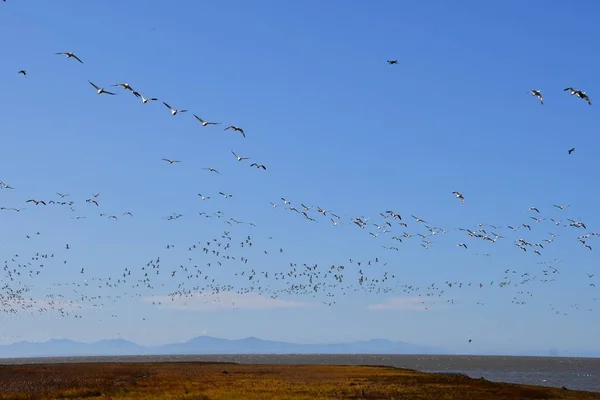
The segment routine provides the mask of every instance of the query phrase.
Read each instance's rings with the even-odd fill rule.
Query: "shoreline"
[[[32,365],[43,364],[94,363],[187,362],[231,362],[243,364],[258,365],[270,364],[277,365],[358,365],[385,366],[408,369],[429,373],[460,373],[475,379],[484,378],[490,381],[539,386],[560,387],[565,386],[571,389],[595,392],[600,392],[600,374],[600,358],[573,358],[542,356],[496,356],[435,355],[345,354],[260,354],[175,354],[171,355],[91,356],[66,356],[60,357],[0,358],[0,365]]]
[[[0,365],[0,400],[73,398],[154,399],[171,398],[213,400],[243,398],[247,400],[258,399],[357,399],[361,398],[382,399],[414,398],[419,399],[457,399],[476,398],[480,400],[508,400],[532,398],[557,399],[600,399],[600,393],[520,384],[496,382],[468,377],[462,374],[421,372],[416,370],[386,366],[303,364],[243,364],[231,362],[199,362],[168,361],[164,362],[104,362]]]

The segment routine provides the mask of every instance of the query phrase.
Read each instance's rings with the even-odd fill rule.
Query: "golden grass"
[[[226,363],[179,363],[98,363],[0,366],[0,400],[90,399],[183,400],[257,400],[278,399],[282,400],[385,399],[450,400],[461,399],[484,400],[570,399],[600,399],[600,393],[592,393],[522,385],[495,383],[454,374],[428,374],[410,370],[387,367],[309,365],[249,365]]]

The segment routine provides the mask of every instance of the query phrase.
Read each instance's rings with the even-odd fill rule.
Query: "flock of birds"
[[[458,290],[512,289],[511,304],[524,306],[533,295],[532,285],[555,282],[560,273],[562,260],[543,257],[556,241],[569,240],[580,245],[582,250],[591,251],[600,234],[589,230],[585,222],[568,216],[569,205],[551,204],[544,213],[536,206],[524,207],[525,216],[516,218],[513,224],[481,223],[453,228],[443,228],[424,217],[388,209],[374,216],[344,215],[320,206],[282,197],[269,203],[272,209],[296,216],[309,223],[325,222],[335,229],[354,229],[372,240],[378,240],[383,253],[361,260],[351,258],[342,263],[324,264],[286,259],[287,251],[272,238],[253,231],[259,224],[217,210],[199,212],[197,217],[213,220],[223,226],[218,232],[188,243],[166,243],[161,256],[153,257],[137,266],[126,265],[115,275],[108,275],[76,265],[73,270],[80,278],[69,282],[53,282],[44,289],[34,283],[47,272],[52,277],[52,267],[69,265],[69,256],[74,250],[71,244],[65,242],[63,248],[51,250],[33,250],[28,254],[14,254],[5,260],[0,278],[0,313],[5,315],[52,312],[62,317],[84,318],[88,309],[99,309],[127,298],[141,298],[156,307],[163,307],[165,301],[184,301],[200,298],[218,304],[223,301],[219,294],[232,292],[243,296],[253,293],[272,298],[296,296],[316,298],[326,305],[334,305],[345,295],[355,292],[421,297],[422,308],[454,305]],[[443,281],[417,285],[405,283],[397,269],[386,261],[388,252],[399,252],[403,246],[418,246],[425,251],[445,244],[467,251],[484,248],[478,257],[491,258],[498,247],[506,244],[518,251],[532,256],[538,268],[523,270],[513,266],[498,271],[497,278],[489,281],[463,279]],[[61,207],[67,209],[75,221],[98,216],[119,222],[123,218],[135,218],[135,210],[104,211],[101,193],[93,193],[87,198],[72,199],[68,193],[58,192],[54,198],[28,198],[23,205],[5,205],[0,192],[0,212],[21,213],[29,207]],[[145,104],[160,101],[172,116],[184,114],[189,110],[175,108],[155,97],[147,97],[127,83],[117,83],[110,86],[131,94]],[[574,304],[564,307],[548,304],[549,309],[556,314],[565,315],[578,310],[593,312],[591,304]],[[98,95],[116,96],[116,92],[88,80]],[[569,87],[564,90],[592,105],[586,92]],[[592,291],[595,286],[594,273],[587,271],[585,275],[585,287]],[[85,63],[73,52],[56,52],[79,65]],[[202,127],[221,125],[191,113]],[[240,126],[228,125],[223,130],[238,133],[246,139],[246,132]],[[0,191],[15,190],[20,186],[0,180]],[[465,196],[460,191],[452,191],[453,197],[464,206],[468,206]],[[162,217],[167,221],[175,221],[185,216],[180,212]],[[25,240],[35,241],[44,234],[36,231],[26,235]],[[251,160],[231,150],[231,154],[238,163]],[[528,92],[544,104],[541,90],[534,89]],[[164,261],[181,247],[184,253],[174,257],[178,262]],[[258,267],[270,263],[284,266],[278,270]],[[214,194],[229,200],[234,194],[221,191]],[[248,166],[266,171],[265,164],[254,162]],[[211,195],[197,193],[202,202],[211,200]],[[181,162],[177,159],[161,158],[170,165]],[[207,172],[221,174],[215,167],[204,167]],[[27,78],[28,71],[22,68],[17,74]],[[165,298],[156,295],[172,288]],[[397,65],[399,60],[386,60],[389,65]],[[42,300],[36,297],[42,290],[46,290]],[[111,318],[120,318],[116,312]]]

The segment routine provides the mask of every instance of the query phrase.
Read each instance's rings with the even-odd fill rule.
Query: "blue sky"
[[[145,345],[181,341],[200,334],[229,338],[252,337],[300,342],[334,342],[382,338],[449,348],[458,352],[596,349],[600,332],[598,280],[597,236],[585,240],[594,250],[586,249],[576,238],[600,229],[594,173],[599,167],[595,93],[600,93],[599,57],[594,53],[599,34],[594,18],[600,6],[589,0],[574,5],[556,1],[456,2],[375,2],[179,1],[172,4],[150,0],[141,8],[127,2],[21,2],[9,0],[0,7],[0,41],[6,55],[0,65],[2,154],[0,180],[16,188],[0,190],[0,207],[26,209],[0,211],[0,256],[7,261],[0,277],[4,299],[0,343],[65,337],[84,341],[122,337]],[[493,243],[469,236],[458,228],[477,230],[479,225],[504,237]],[[427,238],[431,247],[425,250],[417,233],[430,234],[411,214],[447,231]],[[520,238],[545,245],[551,231],[557,238],[534,255],[532,246],[525,253],[513,244]],[[34,206],[28,199],[61,201],[56,192],[67,193],[74,206]],[[291,285],[308,283],[308,276],[297,276],[304,264],[318,265],[311,288],[305,290]],[[128,91],[110,85],[126,81],[145,96],[160,98],[145,105]],[[282,204],[283,196],[302,212],[300,203],[311,206],[312,223]],[[592,106],[562,90],[569,86],[588,92]],[[378,215],[388,209],[400,213],[407,227]],[[340,216],[339,227],[315,210],[317,205]],[[341,285],[327,271],[332,265],[344,267]],[[297,263],[296,277],[276,281],[276,273],[289,273],[291,263]],[[87,80],[118,94],[98,96]],[[353,217],[371,217],[364,230],[352,223]],[[567,218],[583,221],[588,229],[565,226]],[[202,127],[191,113],[222,125]],[[160,257],[159,275],[143,266]],[[188,112],[172,116],[161,101]],[[53,53],[73,51],[84,64]],[[223,128],[231,124],[243,127],[247,137]],[[210,251],[219,243],[231,245],[217,256]],[[542,89],[544,106],[527,91]],[[371,237],[386,220],[390,231]],[[401,243],[391,238],[406,233],[415,235]],[[151,271],[150,287],[136,286]],[[63,318],[53,309],[60,305],[71,314]],[[84,201],[97,192],[99,207]],[[250,168],[252,161],[268,166],[266,171]],[[465,194],[465,205],[453,196],[453,190]],[[513,233],[507,225],[531,224]],[[251,160],[236,161],[231,150]],[[207,255],[200,249],[215,238]],[[124,283],[109,288],[127,271]],[[178,291],[195,297],[169,297]],[[359,285],[359,268],[368,280]],[[182,160],[170,166],[162,158]],[[37,253],[55,256],[33,260]],[[225,223],[230,217],[246,223]],[[220,175],[201,169],[215,167]],[[553,204],[571,206],[559,211]],[[530,216],[546,218],[537,224]],[[548,219],[561,220],[559,228]]]

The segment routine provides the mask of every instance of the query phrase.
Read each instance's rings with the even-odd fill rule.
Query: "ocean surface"
[[[491,381],[506,382],[546,386],[565,387],[575,390],[583,390],[600,392],[600,358],[533,357],[499,356],[394,355],[282,355],[263,354],[259,355],[179,355],[157,356],[121,356],[26,358],[0,359],[0,365],[15,364],[82,362],[119,362],[202,361],[233,362],[249,364],[325,364],[348,365],[382,365],[413,369],[426,372],[448,372],[465,374],[473,378],[484,378]]]

